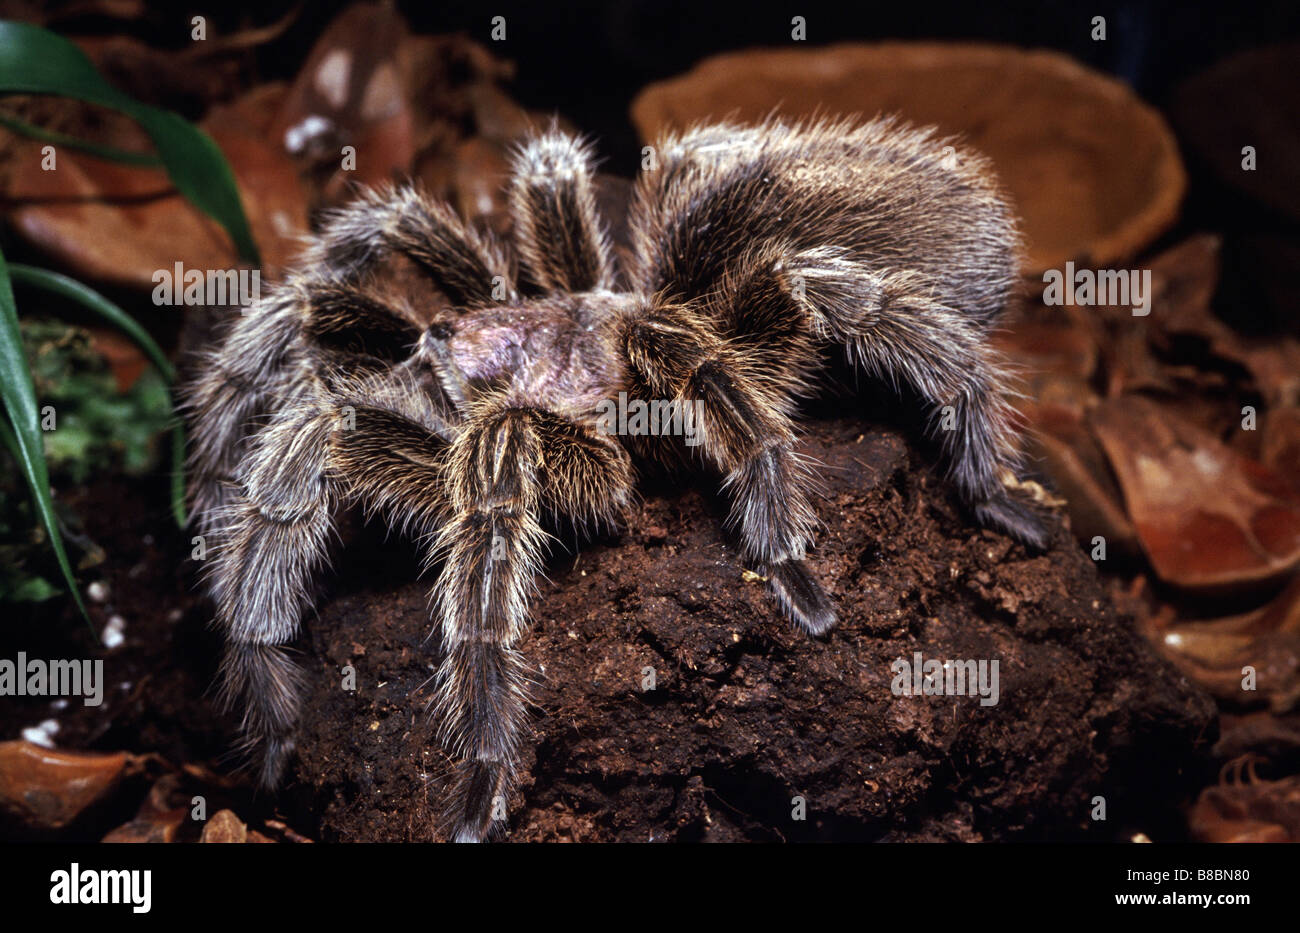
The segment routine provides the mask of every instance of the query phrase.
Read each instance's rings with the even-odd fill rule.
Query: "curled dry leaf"
[[[1129,396],[1105,401],[1090,412],[1089,423],[1102,446],[1117,477],[1140,542],[1158,576],[1167,583],[1198,592],[1223,592],[1250,588],[1280,580],[1300,566],[1300,500],[1275,473],[1227,448],[1218,439],[1146,398]]]
[[[497,58],[485,47],[461,35],[437,36],[416,35],[406,37],[397,53],[407,84],[414,111],[416,148],[421,152],[437,149],[442,151],[462,137],[467,127],[472,127],[475,133],[501,143],[516,138],[523,130],[528,117],[498,86],[514,77],[514,64]]]
[[[277,278],[296,256],[309,229],[307,194],[292,160],[268,141],[256,123],[251,122],[244,116],[255,108],[250,106],[216,107],[202,123],[231,163],[262,259],[262,275],[269,279]]]
[[[1255,773],[1253,756],[1244,756],[1226,766],[1219,785],[1205,789],[1189,815],[1190,831],[1195,839],[1205,842],[1300,842],[1300,777],[1294,776],[1275,781],[1262,779]]]
[[[482,80],[468,86],[465,93],[474,117],[474,124],[478,134],[499,144],[508,144],[522,137],[535,128],[547,126],[553,121],[569,129],[567,121],[560,121],[558,117],[546,117],[530,114],[496,85]]]
[[[189,43],[180,50],[158,49],[129,35],[79,37],[72,39],[111,84],[141,102],[186,114],[201,113],[212,100],[228,99],[234,93],[240,78],[241,65],[236,59],[207,57],[203,62],[198,54],[214,48],[215,43],[210,41]]]
[[[386,3],[354,3],[342,11],[321,34],[288,92],[270,129],[272,143],[307,165],[327,168],[330,174],[325,185],[326,199],[336,201],[346,196],[352,183],[375,184],[409,172],[415,152],[414,122],[407,80],[396,55],[408,33],[405,21],[395,8]],[[352,147],[351,167],[344,164],[344,147]]]
[[[7,134],[4,143],[6,162],[4,197],[13,229],[78,278],[136,288],[153,288],[153,272],[179,261],[192,268],[222,268],[235,253],[218,225],[189,206],[174,190],[162,169],[123,165],[60,146],[54,153],[55,170],[45,170],[41,142]],[[127,132],[112,132],[106,143],[135,151],[148,152],[148,144]]]
[[[1090,380],[1096,371],[1098,351],[1094,336],[1072,318],[1052,312],[1050,317],[1040,316],[1015,322],[994,334],[994,344],[1016,362],[1016,366],[1030,382],[1040,375],[1069,376],[1085,381]]]
[[[218,774],[199,764],[188,763],[179,770],[165,774],[155,782],[131,821],[113,830],[104,837],[103,842],[232,842],[273,843],[278,841],[311,842],[281,822],[268,819],[266,829],[274,836],[249,828],[227,807],[219,805],[221,801],[228,800],[231,792],[245,790],[244,782],[229,775]],[[195,796],[202,797],[207,804],[218,807],[217,812],[204,822],[196,821]]]
[[[1156,256],[1149,263],[1153,281],[1154,299],[1160,310],[1152,315],[1163,330],[1186,333],[1200,331],[1210,338],[1232,334],[1211,312],[1211,303],[1220,275],[1221,238],[1213,234],[1200,234],[1188,238]]]
[[[1300,493],[1300,408],[1289,407],[1271,410],[1265,414],[1261,427],[1262,440],[1261,449],[1261,459],[1264,465],[1288,480],[1296,491]]]
[[[1213,747],[1214,757],[1227,761],[1249,753],[1255,753],[1274,760],[1300,760],[1300,716],[1282,717],[1265,710],[1254,710],[1237,715],[1232,713],[1223,713],[1220,718],[1220,737]]]
[[[466,140],[457,146],[453,159],[452,187],[453,203],[462,216],[472,220],[482,219],[492,224],[498,233],[503,233],[508,223],[504,196],[506,182],[509,175],[509,166],[501,146],[479,137]]]
[[[1300,700],[1300,577],[1296,577],[1280,594],[1261,609],[1224,618],[1171,624],[1157,635],[1161,647],[1167,655],[1210,692],[1222,700],[1240,705],[1255,701],[1267,702],[1273,713],[1290,711]],[[1247,668],[1250,672],[1251,691],[1244,689],[1243,682],[1247,680]]]
[[[996,345],[1013,362],[1023,378],[1025,397],[1013,401],[1026,424],[1026,452],[1035,467],[1044,471],[1065,500],[1075,536],[1088,551],[1097,535],[1105,538],[1108,557],[1134,557],[1141,554],[1134,529],[1123,509],[1121,496],[1101,451],[1085,424],[1086,411],[1098,401],[1090,383],[1098,365],[1098,349],[1095,337],[1079,320],[1053,313],[1051,317],[1038,316],[1017,320],[996,336]]]
[[[1138,99],[1126,85],[1058,53],[984,44],[887,42],[878,44],[845,44],[807,50],[782,49],[726,53],[706,60],[684,75],[648,86],[632,104],[632,118],[643,140],[650,142],[666,129],[733,113],[741,120],[754,122],[776,109],[785,115],[898,113],[915,123],[936,125],[946,134],[963,134],[971,146],[990,156],[1019,207],[1028,241],[1028,273],[1036,276],[1071,259],[1105,267],[1138,253],[1174,222],[1187,182],[1173,134],[1159,113]]]
[[[1122,505],[1122,499],[1101,450],[1087,428],[1083,413],[1061,405],[1029,405],[1031,430],[1028,434],[1028,452],[1035,465],[1045,471],[1065,499],[1074,535],[1090,554],[1095,545],[1094,539],[1099,536],[1105,539],[1107,559],[1116,558],[1132,559],[1141,555],[1141,550],[1135,530]]]
[[[116,330],[101,326],[90,326],[85,329],[91,334],[93,349],[103,357],[110,367],[117,390],[122,393],[128,392],[149,364],[148,359],[136,344]]]
[[[133,843],[168,843],[176,841],[179,833],[190,815],[189,799],[182,796],[181,777],[178,773],[170,773],[163,776],[153,785],[132,821],[111,831],[103,838],[102,842]]]
[[[0,742],[0,811],[29,830],[56,830],[64,828],[97,803],[110,796],[129,773],[134,757],[125,752],[107,753],[77,752],[45,748],[26,741]]]
[[[176,192],[161,169],[123,165],[62,147],[56,151],[56,171],[44,171],[41,143],[9,135],[4,144],[7,155],[4,197],[15,229],[77,278],[137,289],[153,290],[157,270],[172,270],[177,262],[187,269],[228,269],[240,266],[235,249],[218,223],[204,216]],[[292,162],[239,119],[237,111],[218,107],[202,125],[211,134],[231,164],[253,232],[263,254],[262,276],[276,277],[297,248],[296,238],[307,230],[306,198]],[[114,133],[114,146],[148,152],[147,144],[128,133]]]
[[[1300,406],[1300,342],[1290,337],[1250,338],[1236,333],[1213,313],[1211,302],[1219,280],[1221,238],[1205,234],[1192,237],[1158,256],[1151,264],[1156,300],[1150,321],[1157,350],[1170,353],[1172,338],[1191,338],[1201,341],[1213,357],[1239,366],[1249,374],[1259,395],[1272,408]]]

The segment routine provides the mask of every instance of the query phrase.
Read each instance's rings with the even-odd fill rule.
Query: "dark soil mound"
[[[760,580],[745,572],[720,524],[725,504],[692,488],[653,483],[620,536],[556,550],[535,604],[533,630],[522,646],[536,673],[535,743],[526,743],[520,799],[511,805],[510,840],[665,840],[1122,838],[1179,825],[1174,810],[1183,774],[1207,750],[1215,710],[1204,694],[1155,656],[1104,596],[1093,565],[1062,528],[1050,553],[1034,557],[1001,536],[972,528],[900,434],[833,419],[813,422],[803,449],[826,465],[825,528],[814,556],[817,571],[840,604],[841,623],[826,641],[810,640],[782,619]],[[428,634],[427,583],[400,582],[414,568],[405,548],[369,543],[344,550],[337,596],[323,605],[304,642],[311,682],[296,771],[281,801],[302,829],[318,819],[318,838],[352,840],[434,839],[447,765],[424,709],[439,646]],[[996,705],[981,705],[979,696],[895,696],[893,663],[920,652],[926,660],[998,660],[1001,692]],[[356,671],[356,692],[340,689],[347,664]],[[1091,819],[1097,796],[1106,798],[1106,822]],[[802,797],[807,819],[794,819]]]

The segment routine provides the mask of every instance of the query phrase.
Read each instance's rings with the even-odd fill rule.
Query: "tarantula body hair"
[[[731,504],[727,522],[744,562],[762,571],[784,613],[813,636],[828,633],[836,619],[834,601],[807,564],[816,526],[817,465],[796,451],[798,403],[819,382],[823,348],[839,345],[862,371],[923,399],[955,489],[978,521],[1037,548],[1047,540],[1037,514],[1011,492],[1020,464],[1008,405],[1009,375],[986,339],[1015,280],[1019,242],[1014,215],[982,156],[894,120],[789,123],[773,119],[755,128],[713,123],[657,141],[655,164],[636,183],[629,212],[630,249],[620,264],[596,205],[592,147],[552,128],[520,147],[508,189],[513,242],[503,245],[412,188],[375,188],[329,219],[284,284],[237,317],[215,346],[199,356],[184,399],[194,429],[189,471],[197,526],[215,541],[206,579],[226,641],[221,694],[242,713],[242,734],[264,784],[274,786],[294,748],[302,674],[289,658],[340,508],[356,505],[417,541],[432,582],[432,618],[444,647],[433,703],[443,742],[458,763],[447,796],[447,837],[479,841],[495,834],[512,792],[532,670],[520,648],[552,524],[611,525],[635,496],[635,463],[644,457],[702,464],[715,471]],[[699,411],[694,442],[653,432],[612,433],[603,413],[614,398]],[[415,270],[431,289],[427,303],[396,298],[384,285],[394,261]]]
[[[631,224],[635,262],[631,277],[637,289],[649,293],[670,284],[691,294],[704,294],[748,255],[778,246],[788,259],[806,251],[817,264],[855,263],[875,273],[907,272],[925,281],[937,302],[987,324],[997,319],[1017,278],[1022,244],[1015,215],[986,157],[925,129],[886,118],[859,124],[850,121],[791,123],[773,120],[759,127],[708,126],[669,135],[656,145],[657,165],[637,178]],[[832,338],[848,335],[831,329]]]

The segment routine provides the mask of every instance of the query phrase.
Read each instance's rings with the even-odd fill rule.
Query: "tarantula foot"
[[[504,811],[504,799],[507,769],[499,762],[468,761],[460,763],[457,769],[456,789],[452,796],[453,806],[447,815],[448,837],[456,843],[473,843],[487,841],[502,824],[495,816]]]
[[[245,767],[255,775],[258,786],[264,790],[275,790],[296,747],[295,737],[303,675],[283,647],[274,645],[235,643],[227,646],[223,661],[219,699],[223,708],[230,709],[240,704],[244,705],[244,717],[240,729],[242,737],[240,749],[245,757]]]
[[[264,790],[274,790],[279,785],[296,746],[295,740],[290,736],[266,737],[261,743],[260,763],[257,769],[257,779],[259,787]]]
[[[1039,516],[1026,504],[1017,501],[1008,494],[1002,493],[975,505],[973,510],[976,518],[982,525],[1005,533],[1033,550],[1040,552],[1046,550],[1048,542],[1048,531]]]
[[[771,588],[786,613],[811,635],[820,636],[828,632],[836,622],[835,607],[822,586],[810,575],[804,560],[791,559],[768,565],[766,571]]]

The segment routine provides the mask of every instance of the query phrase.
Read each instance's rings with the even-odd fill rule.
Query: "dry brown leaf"
[[[1139,395],[1104,401],[1089,414],[1089,421],[1120,483],[1126,508],[1153,568],[1164,581],[1191,590],[1206,592],[1249,588],[1281,579],[1300,566],[1300,502],[1285,483],[1269,470],[1227,448],[1218,439]]]
[[[26,741],[0,742],[0,809],[23,825],[34,829],[53,830],[64,828],[92,806],[112,794],[126,775],[134,757],[125,752],[107,753],[77,752],[45,748]]]

